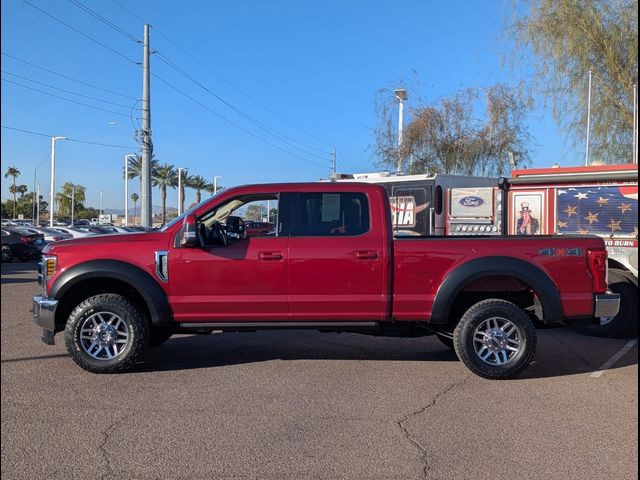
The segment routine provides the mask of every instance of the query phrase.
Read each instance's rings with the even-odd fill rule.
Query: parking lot
[[[37,291],[35,264],[2,264],[1,362],[2,383],[2,478],[11,479],[423,479],[493,479],[497,478],[630,479],[638,477],[638,347],[627,339],[603,339],[580,336],[567,327],[541,330],[535,362],[515,381],[488,381],[473,375],[435,337],[406,339],[309,332],[267,332],[202,336],[177,336],[146,355],[144,361],[128,374],[101,376],[82,371],[66,355],[61,334],[52,348],[43,344],[30,316],[30,297]],[[624,353],[612,365],[609,360],[622,349]]]

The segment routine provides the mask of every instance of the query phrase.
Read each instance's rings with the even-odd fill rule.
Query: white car
[[[52,227],[17,227],[20,229],[30,233],[39,233],[44,235],[44,239],[45,243],[46,243],[73,238],[70,234],[58,231],[55,230],[55,227],[51,228]]]
[[[55,226],[53,227],[49,227],[49,229],[61,232],[62,234],[69,235],[73,238],[79,238],[89,236],[93,234],[87,231],[75,228],[65,226],[63,227]]]

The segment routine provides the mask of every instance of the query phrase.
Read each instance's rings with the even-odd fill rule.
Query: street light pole
[[[102,215],[103,211],[102,207],[103,201],[103,191],[100,191],[100,195],[99,208],[100,215]]]
[[[58,140],[64,140],[67,138],[61,136],[51,137],[51,167],[50,190],[50,202],[49,223],[50,227],[54,226],[53,220],[54,208],[55,177],[55,142]]]
[[[217,180],[218,178],[222,178],[222,176],[215,176],[213,177],[214,187],[214,195],[217,194]]]
[[[73,185],[72,189],[71,208],[71,225],[73,228],[74,223],[74,219],[75,195],[75,185]]]
[[[37,222],[35,226],[39,226],[40,208],[40,199],[39,201],[40,193],[40,184],[38,184],[37,187],[37,193],[36,212],[36,222]]]
[[[589,166],[589,158],[590,136],[590,128],[591,106],[591,94],[592,76],[592,72],[593,71],[589,70],[588,85],[588,100],[587,123],[586,141],[585,162],[585,166]]]
[[[182,171],[185,169],[181,167],[179,168],[178,169],[178,215],[179,217],[182,213],[182,206],[183,202],[182,195]]]
[[[408,98],[406,90],[402,89],[395,89],[394,93],[399,103],[398,133],[397,156],[397,172],[398,176],[401,172],[402,164],[401,150],[400,150],[402,142],[403,126],[403,119],[404,101]]]

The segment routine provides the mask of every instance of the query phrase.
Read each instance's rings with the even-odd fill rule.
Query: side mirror
[[[181,232],[181,236],[180,245],[183,247],[195,247],[198,245],[197,230],[197,220],[195,214],[189,214],[184,218]]]

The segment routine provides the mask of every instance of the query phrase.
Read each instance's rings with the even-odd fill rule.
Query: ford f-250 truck
[[[91,237],[54,242],[45,248],[40,269],[41,294],[33,298],[34,320],[43,330],[42,341],[53,345],[55,333],[63,331],[67,350],[78,366],[95,373],[123,372],[131,368],[147,348],[158,345],[175,333],[210,333],[214,331],[253,331],[261,329],[312,329],[335,332],[347,331],[378,335],[405,336],[438,335],[474,373],[487,378],[510,378],[522,371],[533,358],[537,340],[533,320],[550,323],[573,319],[615,315],[619,307],[619,296],[608,291],[606,276],[607,253],[602,239],[595,237],[440,237],[394,239],[387,193],[380,185],[354,183],[260,184],[229,189],[198,205],[157,232]],[[274,230],[247,236],[243,222],[266,212],[275,217]]]

